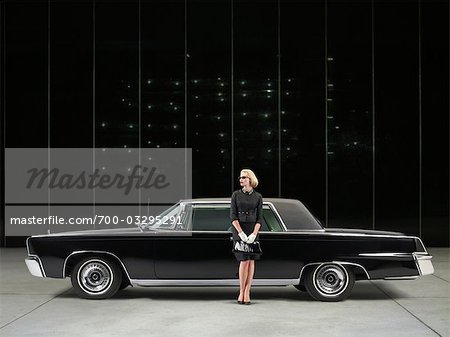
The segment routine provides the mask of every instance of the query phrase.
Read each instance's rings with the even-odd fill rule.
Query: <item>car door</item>
[[[263,219],[259,235],[259,239],[263,253],[260,259],[256,262],[254,279],[298,279],[301,268],[303,264],[292,254],[292,249],[297,249],[297,239],[290,236],[277,213],[273,204],[268,203],[263,205]]]
[[[161,279],[233,279],[238,277],[238,269],[239,265],[232,252],[231,230],[232,226],[229,217],[230,208],[229,204],[214,204],[201,203],[187,206],[186,221],[180,226],[183,230],[175,231],[159,237],[155,240],[155,275]],[[256,263],[254,279],[293,279],[298,278],[302,264],[293,256],[292,251],[296,244],[286,231],[272,205],[264,204],[263,209],[263,219],[259,237],[263,253],[260,259]]]
[[[232,252],[231,231],[231,224],[229,214],[229,204],[214,204],[201,203],[189,205],[189,214],[186,218],[186,222],[181,225],[178,230],[163,236],[159,235],[155,242],[155,273],[158,279],[232,279],[237,277],[238,264]]]

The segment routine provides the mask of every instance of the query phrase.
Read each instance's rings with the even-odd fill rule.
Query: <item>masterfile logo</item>
[[[86,171],[82,171],[77,175],[65,173],[56,168],[50,170],[46,168],[34,168],[27,171],[30,175],[26,188],[28,189],[35,188],[48,188],[52,190],[57,189],[81,189],[85,188],[92,189],[96,188],[103,189],[115,188],[122,189],[125,195],[129,195],[131,188],[142,189],[140,188],[148,189],[152,188],[161,189],[168,187],[171,182],[166,182],[167,178],[163,173],[156,174],[156,167],[144,167],[140,165],[135,165],[129,175],[125,175],[118,173],[113,175],[107,174],[101,174],[100,169],[95,169],[94,173],[90,174]]]
[[[68,203],[72,204],[101,203],[158,203],[171,204],[183,199],[191,197],[191,149],[177,148],[166,148],[160,149],[146,148],[142,149],[126,148],[49,148],[7,148],[5,152],[6,158],[6,204],[17,204]]]
[[[5,232],[7,236],[25,236],[48,233],[78,230],[135,227],[150,220],[150,216],[155,216],[182,199],[190,199],[192,195],[191,149],[184,148],[5,148],[5,220]]]

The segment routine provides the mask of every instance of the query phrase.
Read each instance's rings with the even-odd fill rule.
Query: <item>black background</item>
[[[190,147],[193,152],[193,197],[224,197],[237,188],[240,168],[252,168],[260,179],[259,190],[264,197],[283,197],[301,199],[326,226],[393,230],[421,236],[427,246],[449,246],[449,1],[362,1],[217,0],[62,1],[1,1],[1,83],[2,161],[5,147]],[[2,173],[2,228],[4,232],[4,177]],[[2,246],[6,242],[2,231]]]

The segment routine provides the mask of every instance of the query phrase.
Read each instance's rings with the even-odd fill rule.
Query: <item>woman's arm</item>
[[[236,229],[238,233],[241,233],[242,231],[242,229],[240,225],[238,220],[234,220],[232,223],[232,224]]]
[[[237,209],[236,194],[234,192],[231,199],[230,214],[230,216],[233,227],[234,226],[238,233],[242,233],[242,229],[239,223],[237,212],[238,212]]]
[[[262,207],[263,203],[262,196],[261,196],[258,203],[256,211],[256,221],[253,233],[256,235],[257,235],[261,227],[262,217]]]
[[[253,234],[256,236],[258,233],[260,229],[261,225],[260,223],[256,223],[254,229]]]

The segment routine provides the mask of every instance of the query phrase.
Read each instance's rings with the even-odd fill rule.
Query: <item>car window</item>
[[[198,206],[198,205],[193,208],[192,217],[192,231],[232,231],[232,225],[230,219],[230,206]],[[263,219],[260,231],[283,231],[281,225],[272,211],[268,206],[264,205],[263,208]]]
[[[221,207],[216,207],[200,208],[194,207],[192,215],[192,231],[229,231],[231,225],[229,212],[229,208]]]
[[[265,208],[264,206],[263,211],[263,215],[267,229],[263,229],[263,227],[260,229],[263,231],[279,232],[283,231],[283,229],[279,221],[272,210],[269,207]]]
[[[312,214],[306,207],[306,206],[297,200],[286,200],[274,202],[275,206],[283,220],[284,223],[289,230],[318,230],[323,229],[320,223]]]

